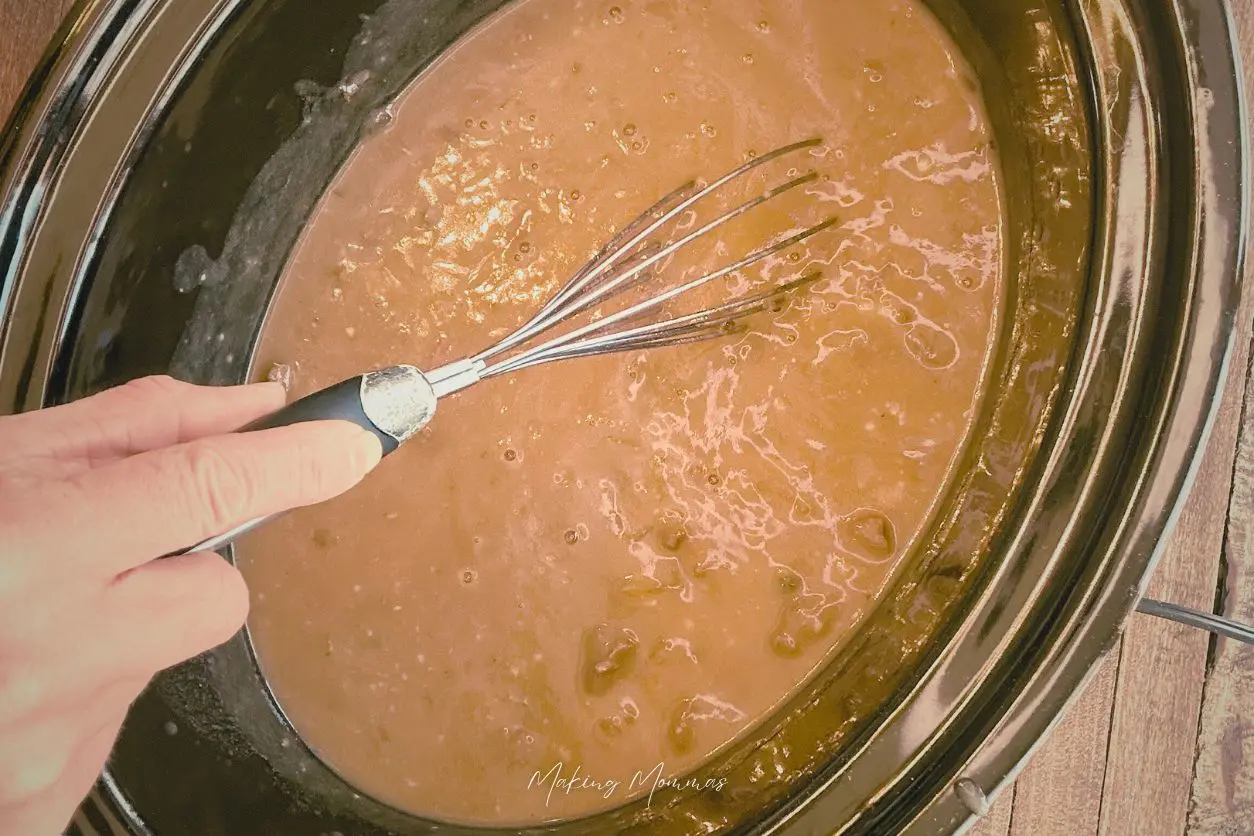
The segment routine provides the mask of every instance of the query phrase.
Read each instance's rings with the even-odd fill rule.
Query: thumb
[[[95,639],[96,651],[82,666],[88,669],[98,669],[103,677],[110,672],[125,671],[134,676],[148,676],[196,656],[228,641],[244,625],[249,607],[249,592],[238,570],[214,553],[197,553],[149,563],[119,577],[107,591]]]

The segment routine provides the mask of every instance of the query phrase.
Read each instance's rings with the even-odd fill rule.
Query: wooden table
[[[1254,650],[1186,628],[1137,615],[1129,625],[1120,647],[1012,789],[1007,790],[975,832],[980,836],[1249,836],[1254,833]],[[1197,482],[1151,587],[1150,596],[1206,610],[1213,609],[1254,624],[1254,410],[1246,418],[1254,292],[1250,293],[1243,306],[1239,343],[1222,409]],[[0,114],[8,111],[72,0],[0,0]],[[1254,0],[1233,0],[1250,89],[1254,91]]]

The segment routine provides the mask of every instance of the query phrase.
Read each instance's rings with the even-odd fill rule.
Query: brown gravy
[[[808,189],[813,202],[842,216],[840,228],[768,263],[768,273],[821,268],[825,278],[784,313],[729,341],[548,366],[482,384],[442,403],[434,424],[347,497],[288,517],[249,537],[238,551],[254,596],[250,632],[275,695],[300,734],[326,761],[365,792],[420,815],[474,823],[521,824],[588,814],[651,791],[659,773],[678,778],[771,711],[816,669],[872,608],[921,530],[965,439],[998,315],[1001,287],[999,175],[980,98],[954,45],[919,3],[854,0],[722,0],[715,2],[516,2],[448,53],[398,101],[390,127],[366,141],[326,199],[295,256],[266,332],[257,368],[282,363],[298,396],[365,370],[407,361],[428,369],[482,349],[525,318],[617,228],[689,177],[718,175],[754,154],[817,134],[827,144],[800,161],[824,175]],[[730,249],[768,233],[751,224],[728,235]]]

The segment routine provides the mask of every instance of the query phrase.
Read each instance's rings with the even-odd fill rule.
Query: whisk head
[[[682,231],[679,220],[698,204],[783,156],[819,147],[823,140],[816,138],[785,146],[757,157],[708,184],[691,181],[672,192],[623,229],[568,281],[532,318],[507,337],[467,361],[437,371],[432,379],[443,395],[469,384],[453,382],[456,370],[473,367],[475,379],[483,379],[559,360],[691,343],[731,335],[744,330],[743,319],[753,314],[783,307],[787,297],[815,283],[822,275],[814,270],[760,292],[688,314],[667,317],[665,309],[669,303],[769,258],[836,225],[840,219],[833,217],[760,246],[739,259],[691,279],[665,283],[669,260],[677,253],[759,207],[818,179],[817,172],[796,175],[737,205],[691,231]],[[584,313],[595,310],[633,290],[651,291],[644,299],[537,344],[539,338]],[[672,235],[662,243],[654,240],[670,228]]]

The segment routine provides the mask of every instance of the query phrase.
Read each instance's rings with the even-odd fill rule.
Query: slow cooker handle
[[[372,372],[346,380],[293,402],[274,413],[242,428],[239,432],[251,432],[316,421],[335,420],[348,421],[374,434],[380,440],[384,456],[390,455],[427,425],[435,415],[438,397],[429,378],[414,366],[400,365]],[[176,556],[203,551],[217,551],[273,518],[267,517],[250,521],[236,528],[170,555]]]

